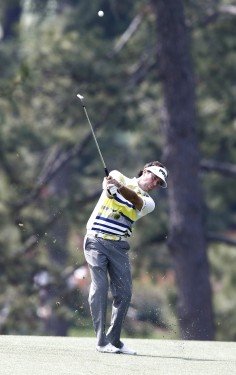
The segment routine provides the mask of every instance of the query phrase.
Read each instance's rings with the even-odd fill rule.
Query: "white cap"
[[[146,170],[151,172],[162,180],[160,187],[165,188],[167,187],[166,179],[168,175],[168,173],[166,169],[159,166],[150,166],[145,168]]]

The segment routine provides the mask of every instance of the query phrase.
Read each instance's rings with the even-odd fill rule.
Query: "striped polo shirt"
[[[118,171],[114,170],[109,174],[114,178],[125,186],[136,192],[143,200],[143,205],[140,211],[134,207],[134,205],[124,198],[118,190],[117,195],[111,199],[106,196],[106,181],[103,182],[103,191],[88,221],[86,228],[100,233],[100,232],[111,235],[130,237],[132,233],[135,222],[142,217],[153,211],[155,207],[155,202],[148,194],[139,187],[137,178],[133,178],[131,179],[125,176]]]

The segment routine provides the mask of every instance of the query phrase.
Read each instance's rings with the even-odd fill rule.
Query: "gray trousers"
[[[122,325],[128,310],[132,294],[132,286],[131,269],[128,251],[130,248],[129,243],[125,241],[114,241],[91,237],[85,237],[84,246],[84,252],[86,260],[89,266],[91,277],[91,283],[89,297],[89,302],[93,324],[97,339],[97,345],[104,346],[109,343],[119,348],[123,346],[120,340]],[[105,333],[106,325],[107,305],[109,282],[110,278],[110,287],[113,299],[111,322],[107,333]]]

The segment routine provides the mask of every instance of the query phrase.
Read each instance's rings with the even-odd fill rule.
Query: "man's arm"
[[[135,192],[131,189],[123,185],[118,181],[110,176],[108,177],[107,178],[107,183],[115,185],[118,189],[121,195],[131,203],[136,207],[140,212],[143,206],[143,201],[141,197]]]

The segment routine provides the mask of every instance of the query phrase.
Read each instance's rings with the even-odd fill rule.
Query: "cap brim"
[[[166,188],[167,186],[167,184],[164,178],[163,177],[163,173],[162,170],[164,169],[157,166],[151,166],[146,168],[144,168],[150,172],[154,173],[153,174],[161,179],[161,184],[159,185],[163,188]]]
[[[163,188],[167,188],[167,185],[166,180],[165,182],[162,178],[161,181],[160,186]],[[158,175],[158,177],[159,177],[159,176]]]

